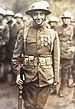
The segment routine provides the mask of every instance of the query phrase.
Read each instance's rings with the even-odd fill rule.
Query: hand
[[[16,83],[19,85],[22,85],[23,84],[23,80],[20,78],[20,74],[18,74],[16,79]]]
[[[71,47],[69,47],[68,51],[70,52],[74,52],[75,51],[75,47],[73,46]]]
[[[5,42],[3,42],[2,45],[5,45]]]
[[[54,82],[54,84],[56,87],[59,83],[60,82]]]

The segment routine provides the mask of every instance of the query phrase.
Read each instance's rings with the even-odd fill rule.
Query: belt
[[[52,65],[52,56],[50,55],[41,55],[37,57],[35,56],[31,56],[25,55],[25,61],[24,61],[26,64],[29,63],[33,65],[37,65],[38,64],[43,66],[47,66]]]

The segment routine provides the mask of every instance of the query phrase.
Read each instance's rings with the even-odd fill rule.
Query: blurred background
[[[50,9],[52,12],[52,14],[58,16],[56,17],[60,17],[63,13],[65,10],[69,10],[72,14],[74,17],[75,13],[75,0],[45,0],[48,1],[50,5]],[[36,1],[41,1],[39,0],[0,0],[0,6],[4,8],[5,9],[12,9],[15,13],[20,12],[24,15],[24,12],[27,10],[31,3],[35,2]]]

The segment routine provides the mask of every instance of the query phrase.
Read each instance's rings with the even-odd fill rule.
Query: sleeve
[[[3,24],[5,25],[2,25],[2,30],[0,27],[0,40],[1,38],[0,43],[0,47],[5,46],[9,40],[9,29],[7,24]]]
[[[75,25],[73,28],[73,46],[75,46]]]
[[[20,31],[17,36],[17,40],[16,41],[14,50],[12,60],[12,64],[14,71],[17,75],[20,74],[20,70],[22,65],[23,57],[22,59],[23,47],[24,42],[23,39],[23,31]]]
[[[3,39],[6,45],[7,42],[8,44],[9,38],[9,28],[7,24],[4,25],[4,28],[3,37],[4,35]]]
[[[53,57],[54,61],[54,72],[55,78],[55,82],[59,82],[60,74],[59,76],[60,68],[60,47],[59,38],[57,32],[55,32],[54,47],[54,51],[53,49],[54,56],[53,54],[54,58]]]

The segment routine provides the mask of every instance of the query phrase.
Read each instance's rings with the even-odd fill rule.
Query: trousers
[[[70,70],[72,66],[73,62],[72,61],[74,60],[68,59],[62,59],[61,62],[61,66],[62,64],[61,69],[61,88],[62,90],[65,86],[69,86],[68,85],[69,80]]]
[[[44,107],[47,101],[47,99],[50,94],[50,85],[44,86],[45,87],[40,87],[36,85],[35,86],[35,82],[30,82],[32,83],[25,83],[23,89],[23,95],[24,105],[25,109],[44,109]]]

